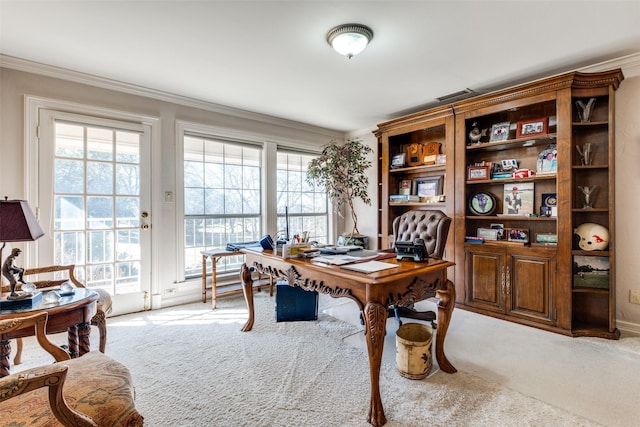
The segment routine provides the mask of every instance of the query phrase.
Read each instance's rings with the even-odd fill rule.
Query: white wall
[[[249,134],[264,136],[265,141],[287,145],[301,144],[317,147],[327,144],[331,139],[344,139],[343,133],[257,114],[244,112],[191,100],[143,90],[128,91],[127,87],[120,87],[114,83],[97,79],[86,84],[55,77],[58,70],[33,64],[33,73],[23,71],[29,64],[17,64],[21,67],[8,68],[7,61],[3,61],[0,70],[0,197],[7,196],[11,199],[27,199],[29,193],[25,178],[26,154],[25,121],[25,97],[29,96],[89,106],[159,119],[160,125],[159,145],[152,147],[152,169],[156,178],[152,184],[152,200],[163,200],[165,190],[176,194],[176,121],[179,120]],[[157,232],[160,238],[154,238],[153,247],[156,262],[152,266],[154,308],[200,299],[200,279],[176,285],[176,278],[181,276],[176,270],[176,259],[183,254],[182,244],[176,241],[176,227],[182,224],[176,222],[176,210],[175,203],[153,203],[159,208],[152,210],[154,237]],[[23,262],[29,258],[33,243],[18,244],[25,252],[22,258]],[[167,297],[164,291],[169,288],[177,288],[181,291]],[[83,81],[92,80],[84,75]],[[343,229],[339,228],[336,234],[341,233]]]
[[[616,237],[616,315],[618,328],[622,331],[634,332],[640,336],[640,305],[629,303],[630,290],[640,290],[640,188],[640,75],[624,80],[616,94],[616,153],[615,162],[616,208],[615,215]]]

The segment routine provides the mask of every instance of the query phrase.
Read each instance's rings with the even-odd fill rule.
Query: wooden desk
[[[34,307],[8,310],[6,309],[0,310],[0,319],[9,319],[44,312],[48,312],[47,334],[59,333],[67,330],[68,334],[69,351],[72,357],[78,357],[90,351],[91,318],[96,314],[96,302],[98,298],[98,293],[90,289],[76,287],[74,295],[62,297],[58,304],[46,304],[44,294],[42,301]],[[10,340],[34,335],[35,331],[29,327],[5,334],[0,332],[0,377],[9,375]]]
[[[412,301],[421,300],[435,292],[437,297],[438,317],[436,340],[436,356],[440,369],[450,374],[457,371],[445,356],[444,343],[455,302],[455,289],[453,283],[447,279],[447,268],[454,263],[430,259],[428,263],[417,263],[410,261],[397,262],[394,258],[382,261],[399,265],[398,267],[367,274],[354,272],[337,266],[329,266],[319,263],[313,263],[308,259],[286,259],[273,255],[271,250],[260,252],[244,249],[245,261],[241,270],[242,283],[249,314],[248,320],[241,330],[246,332],[252,329],[254,322],[253,288],[251,272],[256,271],[288,282],[292,286],[298,286],[306,290],[324,293],[336,298],[343,297],[352,299],[362,312],[365,323],[364,331],[366,338],[369,359],[371,388],[370,405],[367,421],[374,426],[383,426],[386,421],[379,388],[379,379],[388,311],[390,305],[402,306]]]

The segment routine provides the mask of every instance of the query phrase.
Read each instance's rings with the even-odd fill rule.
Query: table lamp
[[[30,294],[24,295],[16,292],[17,281],[14,275],[18,274],[21,281],[21,275],[24,270],[13,265],[14,258],[22,251],[15,248],[5,261],[3,258],[3,251],[7,242],[14,242],[33,241],[43,236],[44,233],[39,225],[33,212],[26,201],[20,200],[7,200],[6,196],[4,200],[0,200],[0,242],[4,242],[0,250],[0,262],[2,262],[2,275],[10,282],[10,292],[7,301],[24,299],[30,297]]]

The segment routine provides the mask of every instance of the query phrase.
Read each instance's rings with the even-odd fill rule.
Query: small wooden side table
[[[217,291],[217,262],[222,258],[232,256],[244,256],[243,252],[233,251],[229,251],[222,249],[209,250],[201,251],[202,257],[202,302],[206,302],[206,279],[207,273],[206,269],[207,265],[207,260],[211,258],[212,268],[212,309],[216,309]],[[270,296],[273,296],[273,279],[269,276],[269,282]],[[231,292],[242,292],[241,285],[237,290]]]
[[[206,293],[207,259],[210,258],[212,265],[212,309],[216,309],[216,299],[217,277],[217,262],[224,257],[235,256],[240,256],[244,255],[240,252],[223,250],[224,249],[216,249],[210,250],[201,251],[202,257],[202,302],[206,302]]]

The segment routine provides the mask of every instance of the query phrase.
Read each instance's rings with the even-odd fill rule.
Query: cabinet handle
[[[510,289],[511,285],[510,280],[510,266],[507,266],[506,269],[505,289],[507,291],[505,292],[508,296],[510,293]]]

